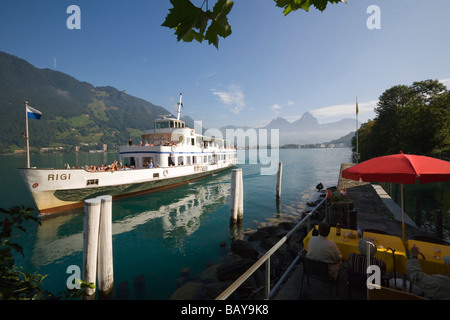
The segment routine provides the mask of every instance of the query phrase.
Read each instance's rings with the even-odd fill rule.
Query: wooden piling
[[[243,188],[242,173],[242,169],[233,169],[231,175],[231,188],[230,211],[230,223],[233,224],[243,220]]]
[[[278,201],[279,201],[281,197],[281,189],[282,171],[282,162],[279,162],[279,167],[277,175],[276,195],[277,202]]]
[[[99,241],[98,252],[97,267],[98,293],[99,299],[106,300],[114,299],[114,292],[113,287],[114,283],[113,272],[113,261],[112,238],[112,196],[108,195],[99,197],[101,200],[100,226],[99,229]]]
[[[83,257],[82,280],[88,283],[96,283],[96,276],[98,244],[101,200],[97,198],[85,200],[84,205],[83,253]],[[90,300],[95,299],[95,289],[86,288],[86,292],[88,296],[84,299]]]

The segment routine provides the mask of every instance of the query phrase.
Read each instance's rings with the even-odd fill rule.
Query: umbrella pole
[[[404,186],[402,182],[401,187],[401,199],[402,217],[402,239],[404,243],[405,241],[405,230],[404,213],[405,215],[404,206]]]

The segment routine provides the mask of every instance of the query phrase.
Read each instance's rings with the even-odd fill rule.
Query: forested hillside
[[[12,152],[25,147],[25,140],[22,135],[25,130],[25,112],[24,101],[28,101],[29,105],[41,111],[43,115],[41,120],[29,120],[30,145],[35,148],[63,146],[68,152],[76,146],[81,146],[81,150],[85,149],[96,149],[103,143],[108,144],[109,151],[131,138],[138,142],[141,131],[153,127],[153,120],[161,115],[171,114],[166,109],[141,99],[131,96],[112,87],[95,87],[88,83],[79,81],[74,78],[63,73],[48,69],[38,69],[26,61],[6,53],[0,52],[0,108],[1,112],[0,123],[0,153]]]

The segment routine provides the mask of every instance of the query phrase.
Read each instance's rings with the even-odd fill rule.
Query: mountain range
[[[327,144],[336,142],[339,138],[344,138],[338,141],[346,146],[350,146],[351,139],[354,135],[356,123],[354,119],[346,118],[335,122],[327,123],[319,123],[317,119],[309,112],[307,111],[297,120],[292,123],[281,117],[274,119],[265,126],[260,128],[238,127],[231,125],[221,128],[223,136],[226,136],[226,129],[231,129],[236,130],[240,128],[245,132],[249,129],[266,129],[269,131],[273,129],[279,129],[279,146],[288,145]]]
[[[321,124],[317,120],[310,112],[305,112],[299,119],[293,122],[289,122],[283,118],[279,117],[273,120],[263,128],[268,129],[279,129],[280,141],[280,145],[289,144],[300,144],[323,143],[328,141],[337,139],[346,135],[350,132],[355,130],[356,123],[354,119],[347,118],[334,122]]]
[[[78,80],[64,73],[49,69],[39,69],[22,59],[0,51],[0,109],[2,113],[0,120],[0,153],[14,152],[25,148],[25,140],[23,136],[25,129],[25,108],[24,101],[28,101],[29,105],[40,110],[44,116],[38,121],[29,121],[30,144],[35,148],[62,148],[70,151],[76,146],[82,146],[81,150],[97,149],[103,144],[107,144],[110,151],[127,142],[129,137],[138,142],[142,131],[153,127],[154,120],[162,115],[172,114],[168,110],[109,86],[99,87]],[[300,119],[292,123],[282,118],[276,118],[262,129],[280,129],[280,144],[302,144],[324,142],[342,137],[355,129],[354,119],[345,119],[333,123],[321,124],[307,111]],[[194,127],[194,120],[189,117],[182,117],[188,127]],[[233,128],[232,125],[220,129]]]

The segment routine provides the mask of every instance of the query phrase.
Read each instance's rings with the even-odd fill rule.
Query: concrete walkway
[[[375,190],[387,208],[392,214],[395,220],[400,221],[402,221],[402,210],[400,206],[394,201],[380,185],[372,185]],[[416,223],[406,214],[404,214],[405,223],[415,227],[417,227]]]
[[[352,201],[357,212],[357,224],[364,229],[374,229],[387,232],[395,236],[402,237],[401,209],[391,198],[381,186],[358,181],[343,179],[339,173],[338,188],[341,189],[346,188],[348,196]],[[307,291],[306,278],[303,293],[300,293],[300,289],[302,276],[302,267],[300,263],[294,269],[289,277],[273,299],[276,300],[290,300],[307,299],[318,300],[322,299],[326,300],[347,299],[347,289],[345,273],[341,270],[339,289],[338,297],[334,287],[330,299],[329,292],[329,286],[319,281],[311,279],[311,285]],[[405,228],[406,238],[416,235],[431,236],[417,227],[413,220],[405,215]],[[366,291],[360,292],[352,292],[352,298],[353,300],[366,298]],[[341,171],[350,166],[353,164],[342,164]]]

